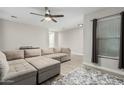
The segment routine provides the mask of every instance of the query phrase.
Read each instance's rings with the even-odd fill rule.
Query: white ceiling
[[[36,25],[48,28],[50,30],[54,30],[59,31],[64,29],[68,29],[77,27],[78,24],[83,24],[83,18],[84,14],[85,14],[95,11],[102,9],[103,8],[97,7],[49,7],[49,8],[51,12],[51,14],[64,14],[64,17],[60,18],[56,18],[56,20],[59,22],[55,23],[51,21],[47,22],[46,21],[42,22],[39,21],[44,18],[41,16],[31,15],[30,12],[36,12],[34,13],[44,14],[45,11],[43,7],[0,7],[0,18],[12,21],[28,24]],[[17,19],[12,18],[11,16],[17,16]]]

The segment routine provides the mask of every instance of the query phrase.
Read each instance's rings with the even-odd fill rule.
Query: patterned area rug
[[[43,84],[50,85],[124,85],[124,79],[120,79],[119,77],[113,75],[107,74],[109,73],[104,73],[100,71],[99,70],[84,66],[80,66],[82,67],[76,69],[68,74],[64,76],[61,76],[57,79],[53,79],[49,80]]]

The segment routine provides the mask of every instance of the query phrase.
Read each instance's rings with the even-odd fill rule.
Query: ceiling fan
[[[58,21],[54,19],[58,17],[64,17],[64,15],[53,15],[51,14],[49,9],[47,8],[49,7],[45,7],[45,14],[44,15],[31,12],[29,13],[31,14],[39,16],[41,16],[46,17],[40,21],[42,22],[46,20],[47,21],[53,20],[52,21],[56,23]]]

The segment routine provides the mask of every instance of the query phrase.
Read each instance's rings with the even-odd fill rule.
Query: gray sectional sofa
[[[50,48],[46,49],[29,49],[19,50],[7,51],[1,52],[0,50],[0,84],[4,84],[21,85],[32,85],[39,84],[54,76],[58,74],[60,74],[60,63],[66,61],[70,60],[70,58],[71,52],[69,48]]]

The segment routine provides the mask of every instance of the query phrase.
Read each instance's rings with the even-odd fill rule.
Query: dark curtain
[[[94,63],[98,63],[97,50],[97,40],[96,36],[97,32],[97,19],[94,19],[93,22],[93,26],[92,39],[92,62]]]
[[[121,15],[121,26],[120,39],[120,52],[119,63],[119,67],[120,69],[124,68],[124,12],[122,12]]]

